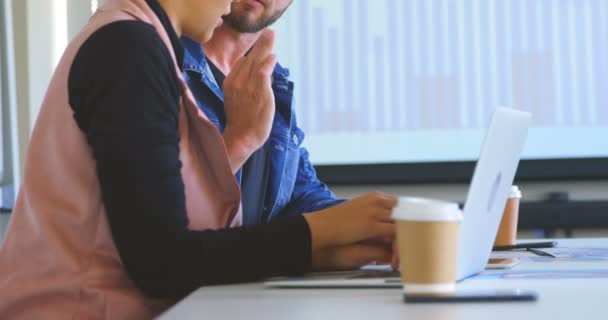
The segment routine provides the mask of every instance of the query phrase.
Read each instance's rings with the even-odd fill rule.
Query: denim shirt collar
[[[282,80],[286,80],[288,79],[290,74],[289,69],[283,67],[277,62],[273,71],[272,77],[274,78],[272,79]]]
[[[202,46],[195,41],[187,37],[183,36],[180,40],[185,50],[183,65],[183,70],[194,72],[201,75],[204,82],[223,100],[223,94],[217,83],[209,66],[207,58],[204,53]],[[287,82],[290,74],[289,69],[282,67],[278,62],[273,71],[272,77],[273,81],[282,82]]]
[[[181,36],[180,40],[186,52],[184,58],[183,63],[183,67],[184,71],[193,71],[202,74],[207,64],[207,60],[205,56],[201,45],[195,41],[185,36]]]
[[[216,80],[211,70],[201,44],[183,35],[180,40],[184,49],[183,71],[187,72],[190,71],[199,74],[203,83],[210,88],[219,99],[223,101],[224,97],[223,93]]]

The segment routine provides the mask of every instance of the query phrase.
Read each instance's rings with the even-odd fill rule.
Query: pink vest
[[[76,53],[90,35],[104,25],[121,20],[140,20],[154,26],[173,55],[173,50],[169,38],[155,14],[143,0],[106,0],[106,4],[92,17],[88,24],[67,48],[54,74],[33,131],[26,158],[24,179],[5,239],[0,250],[0,319],[140,319],[151,318],[169,306],[171,302],[155,300],[146,297],[133,285],[123,267],[109,229],[92,152],[82,131],[78,128],[68,103],[67,86],[68,74]],[[180,155],[190,228],[194,230],[224,228],[241,225],[240,192],[230,168],[223,140],[214,126],[197,107],[193,96],[182,79],[183,93],[179,117]],[[176,73],[183,79],[176,63]]]

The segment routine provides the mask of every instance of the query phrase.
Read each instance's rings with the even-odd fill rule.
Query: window
[[[17,147],[16,122],[16,107],[14,78],[14,67],[13,52],[9,49],[14,47],[13,42],[12,12],[11,1],[4,1],[0,3],[0,145],[1,149],[0,154],[0,208],[4,211],[10,210],[13,206],[14,198],[14,191],[19,182],[19,174],[18,170],[19,162]]]

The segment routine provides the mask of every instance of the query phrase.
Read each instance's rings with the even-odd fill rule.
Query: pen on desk
[[[526,250],[531,252],[539,256],[544,256],[549,257],[556,258],[556,256],[548,252],[547,252],[532,248],[527,248]]]

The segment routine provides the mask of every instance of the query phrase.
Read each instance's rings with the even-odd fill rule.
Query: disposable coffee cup
[[[517,230],[520,200],[522,198],[522,194],[518,186],[512,186],[510,194],[505,207],[501,221],[494,244],[496,246],[502,246],[515,245],[516,243]]]
[[[455,283],[457,272],[457,265],[459,229],[462,218],[462,212],[456,203],[446,202],[437,200],[420,198],[401,197],[397,205],[393,210],[392,217],[396,225],[403,289],[406,295],[421,295],[430,296],[452,294],[455,290]]]

